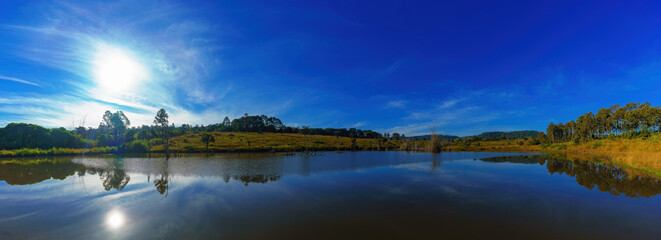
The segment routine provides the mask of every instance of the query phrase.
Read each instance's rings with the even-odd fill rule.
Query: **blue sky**
[[[661,16],[661,3],[653,1],[614,2],[602,1],[326,1],[1,1],[0,9],[0,126],[12,122],[30,122],[50,127],[97,126],[105,110],[123,110],[134,125],[149,124],[159,107],[167,108],[173,123],[207,124],[221,122],[226,115],[233,119],[246,113],[278,116],[287,125],[321,127],[355,127],[410,135],[425,134],[431,126],[443,133],[463,136],[493,130],[544,130],[549,122],[568,121],[587,111],[629,102],[649,102],[655,106],[661,105]]]

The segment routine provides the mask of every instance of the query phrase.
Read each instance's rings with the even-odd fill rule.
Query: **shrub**
[[[524,142],[522,141],[520,141],[516,144],[520,145],[524,145]]]
[[[579,144],[580,142],[580,138],[577,136],[572,139],[572,140],[574,144]]]
[[[596,143],[592,144],[592,148],[595,149],[603,145],[603,143],[601,142],[594,142]]]
[[[190,145],[187,145],[183,146],[183,149],[188,152],[193,152],[195,150],[194,146]]]
[[[551,144],[545,143],[543,144],[541,144],[541,148],[544,149],[545,149],[551,146]]]
[[[147,144],[145,140],[135,140],[127,144],[127,152],[134,153],[144,153],[149,152],[149,149]]]
[[[156,145],[160,145],[164,143],[162,139],[160,138],[154,138],[150,140],[152,146]]]
[[[529,144],[530,145],[540,145],[541,143],[541,141],[537,139],[534,139],[530,141]]]

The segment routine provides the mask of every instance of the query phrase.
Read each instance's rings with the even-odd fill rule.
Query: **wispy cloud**
[[[454,106],[458,103],[467,99],[449,99],[451,100],[447,100],[441,103],[438,108],[441,109],[445,109],[450,108]]]
[[[359,128],[364,126],[367,124],[364,122],[358,122],[350,126],[352,128]]]
[[[384,109],[400,108],[404,108],[406,105],[407,101],[403,100],[395,100],[393,101],[389,101],[384,107]]]
[[[103,111],[112,109],[123,110],[133,116],[132,124],[149,124],[154,113],[160,108],[165,108],[181,123],[207,123],[220,121],[228,112],[217,108],[202,107],[227,95],[226,88],[208,88],[209,70],[217,68],[217,61],[211,55],[218,48],[218,44],[213,38],[214,32],[211,26],[203,22],[189,20],[183,16],[192,12],[183,6],[162,2],[139,3],[128,1],[121,1],[106,4],[75,4],[60,2],[50,3],[46,12],[34,11],[43,21],[28,25],[0,25],[6,32],[31,39],[29,44],[14,45],[14,57],[27,60],[31,63],[69,73],[71,77],[64,79],[52,79],[49,84],[65,83],[69,85],[64,92],[46,94],[33,93],[23,103],[0,98],[0,112],[13,115],[13,121],[23,120],[54,127],[69,122],[71,118],[80,118],[86,116],[99,121]],[[99,52],[111,48],[127,52],[148,71],[147,77],[130,88],[120,91],[111,91],[98,81],[94,68],[98,68],[96,58]],[[0,76],[1,80],[11,81],[41,87],[38,83],[12,77]],[[129,9],[130,17],[126,17],[125,9]]]
[[[0,80],[3,80],[17,82],[21,83],[35,86],[40,87],[42,86],[38,84],[33,82],[17,78],[9,77],[0,75]]]
[[[407,115],[400,118],[399,124],[387,129],[380,129],[384,132],[394,132],[403,133],[409,136],[429,134],[429,130],[432,129],[442,134],[458,135],[462,136],[476,134],[480,131],[508,129],[508,127],[498,126],[494,125],[493,123],[513,115],[504,110],[499,110],[498,105],[505,105],[518,95],[514,92],[502,89],[455,89],[454,92],[449,93],[447,97],[435,103],[430,103],[426,102],[419,104],[411,104],[411,106],[421,106],[413,110],[409,110]]]

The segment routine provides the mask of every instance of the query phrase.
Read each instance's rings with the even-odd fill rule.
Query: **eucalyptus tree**
[[[169,157],[169,137],[168,133],[169,121],[169,116],[166,111],[165,109],[160,109],[157,113],[153,122],[158,126],[159,126],[161,131],[160,135],[165,145],[164,149],[166,154],[166,157]]]
[[[126,130],[130,125],[130,121],[122,111],[118,111],[114,113],[110,112],[111,111],[106,111],[103,116],[103,120],[100,125],[104,127],[108,135],[112,135],[114,139],[113,140],[115,146],[119,146],[124,134]]]

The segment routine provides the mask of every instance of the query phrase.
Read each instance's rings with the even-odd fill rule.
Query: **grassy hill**
[[[209,152],[225,152],[272,151],[283,152],[296,151],[351,150],[395,150],[399,148],[403,140],[389,140],[385,141],[377,139],[357,138],[353,147],[352,138],[318,135],[308,135],[288,133],[266,133],[244,132],[211,132],[215,139],[209,146]],[[206,152],[207,150],[205,145],[201,140],[202,133],[195,133],[179,136],[171,139],[170,148],[171,152]],[[152,146],[152,151],[163,151],[164,144]]]

